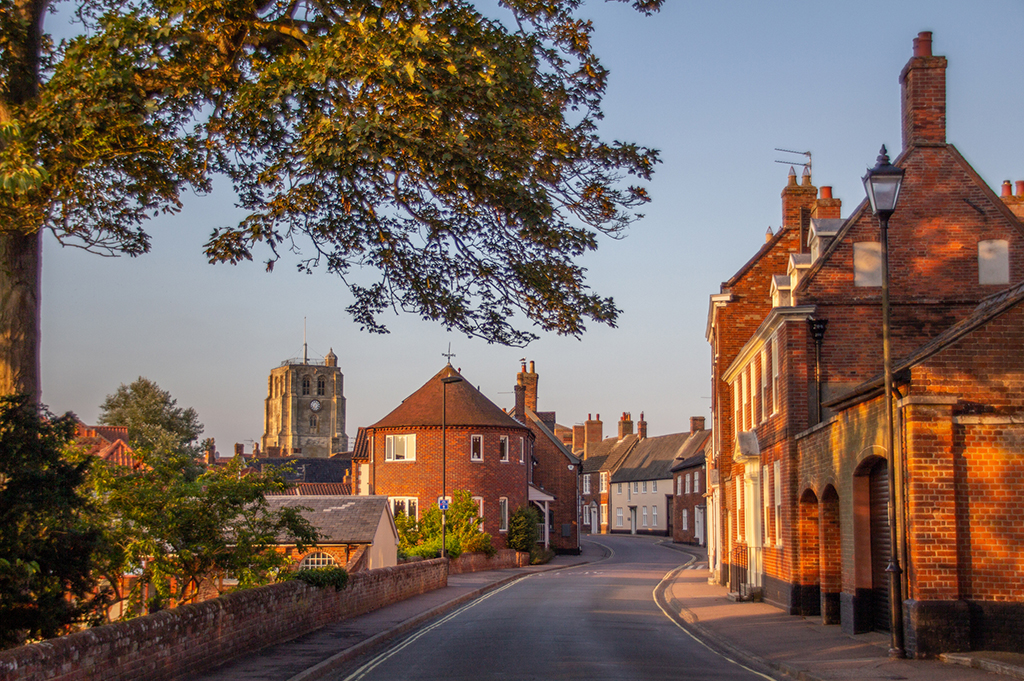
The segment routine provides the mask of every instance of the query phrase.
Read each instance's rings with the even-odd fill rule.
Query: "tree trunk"
[[[41,243],[41,231],[29,234],[14,232],[0,232],[0,394],[25,393],[35,402],[39,402],[41,391],[39,350],[40,346]]]

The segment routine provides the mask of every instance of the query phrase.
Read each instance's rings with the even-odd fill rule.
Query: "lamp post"
[[[446,415],[446,397],[447,385],[462,382],[462,377],[457,375],[453,375],[441,378],[442,386],[442,500],[447,502],[446,485],[446,432],[447,428]],[[446,540],[446,517],[447,507],[442,510],[442,538],[441,557],[447,557]]]
[[[890,657],[900,658],[904,657],[901,574],[898,556],[896,509],[896,468],[895,463],[892,386],[893,380],[890,335],[889,271],[888,262],[888,221],[895,210],[905,171],[890,164],[886,149],[883,144],[875,167],[867,171],[863,181],[873,213],[877,216],[880,228],[881,292],[885,413],[886,418],[885,447],[887,454],[888,496],[888,526],[890,538],[890,560],[888,566],[891,633]]]

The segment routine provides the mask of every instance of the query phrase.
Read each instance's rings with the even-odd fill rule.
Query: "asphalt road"
[[[466,679],[564,679],[610,680],[707,679],[750,680],[766,678],[723,658],[693,639],[660,609],[652,593],[667,573],[687,561],[687,555],[657,545],[653,538],[604,535],[596,540],[613,552],[603,561],[567,569],[535,574],[496,590],[401,638],[383,650],[357,660],[331,677],[331,681],[461,680]]]

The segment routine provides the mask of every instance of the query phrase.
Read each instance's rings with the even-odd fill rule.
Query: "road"
[[[573,568],[536,574],[493,591],[429,624],[368,657],[361,658],[329,678],[333,681],[363,681],[495,679],[544,679],[631,680],[686,679],[758,680],[766,678],[723,658],[693,639],[661,610],[652,593],[667,573],[689,560],[686,554],[657,545],[654,538],[607,535],[594,539],[612,552],[606,560]]]

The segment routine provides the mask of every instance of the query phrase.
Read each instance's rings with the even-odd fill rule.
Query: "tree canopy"
[[[163,448],[173,450],[186,450],[195,455],[198,439],[203,430],[196,411],[192,407],[182,408],[177,406],[177,400],[151,380],[140,377],[129,385],[122,384],[114,394],[108,395],[100,408],[99,424],[104,425],[128,427],[129,440],[132,447],[143,449]]]
[[[402,309],[457,330],[501,343],[524,344],[536,336],[522,324],[524,317],[544,330],[579,336],[589,319],[613,325],[618,311],[613,301],[589,289],[577,256],[597,247],[599,233],[618,237],[648,199],[644,185],[657,161],[657,152],[632,143],[602,140],[597,131],[608,74],[591,50],[592,23],[579,16],[581,0],[498,0],[493,19],[462,0],[76,0],[81,35],[53,45],[42,22],[53,0],[0,0],[0,224],[5,225],[0,257],[18,265],[0,273],[0,327],[20,328],[17,347],[39,343],[30,313],[38,309],[38,252],[40,231],[49,230],[63,243],[109,254],[141,255],[151,247],[145,220],[160,213],[178,212],[184,191],[208,192],[215,176],[228,177],[247,216],[235,225],[215,225],[205,250],[210,262],[237,263],[259,257],[269,270],[288,251],[302,270],[320,265],[343,278],[354,296],[347,310],[366,330],[385,331],[381,313]],[[31,368],[18,365],[1,382],[30,383]],[[633,0],[633,7],[649,14],[663,0]],[[14,351],[6,351],[8,364],[29,361]]]

